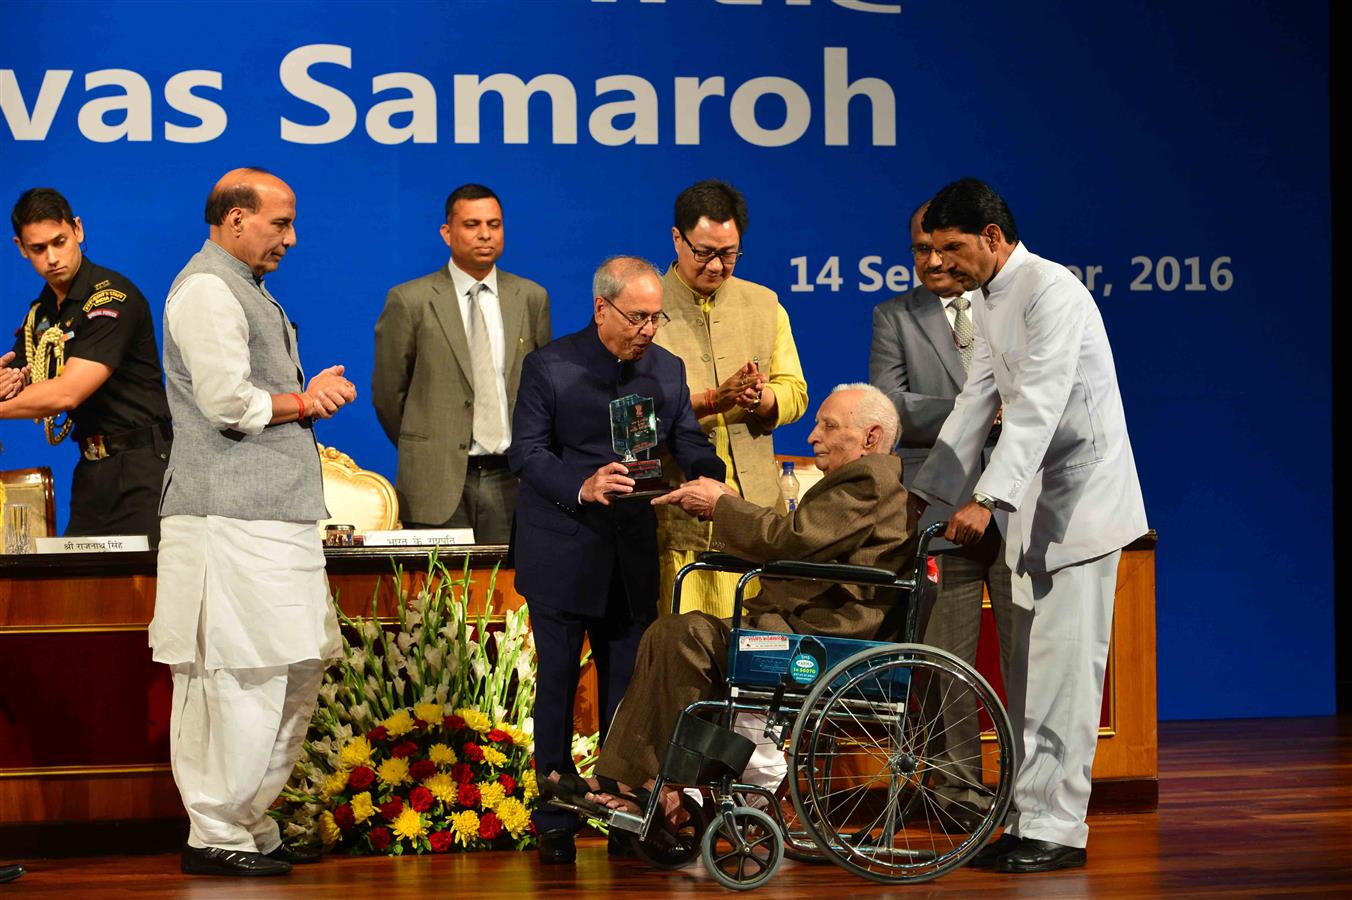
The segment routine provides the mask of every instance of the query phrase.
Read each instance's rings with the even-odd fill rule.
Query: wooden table
[[[5,846],[5,833],[43,823],[129,822],[182,817],[182,807],[168,767],[169,672],[151,660],[145,633],[154,609],[156,555],[152,552],[0,557],[0,847]],[[1095,771],[1095,805],[1148,810],[1158,802],[1154,605],[1154,534],[1126,550],[1119,572],[1116,621]],[[381,584],[377,614],[393,614],[393,562],[404,564],[406,581],[426,571],[426,550],[337,547],[326,551],[330,581],[345,613],[369,615],[372,594]],[[468,551],[478,605],[492,580],[496,602],[514,608],[521,603],[511,569],[502,568],[506,547],[480,546],[442,551],[455,569]],[[576,712],[580,729],[595,730],[594,687],[584,682]],[[983,633],[979,667],[999,686],[994,642],[988,626]]]

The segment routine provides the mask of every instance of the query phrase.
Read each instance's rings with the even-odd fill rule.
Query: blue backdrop
[[[672,199],[695,178],[725,177],[746,192],[752,214],[738,274],[776,289],[791,315],[814,405],[835,382],[866,379],[871,307],[910,285],[906,214],[955,176],[979,175],[1003,191],[1032,250],[1081,269],[1108,320],[1151,521],[1160,533],[1158,584],[1160,714],[1167,718],[1321,714],[1333,712],[1328,11],[1326,3],[1052,4],[896,4],[866,0],[464,0],[445,3],[83,3],[9,5],[0,37],[0,200],[40,183],[63,189],[84,221],[89,256],[132,277],[159,313],[170,280],[206,235],[201,213],[208,187],[229,167],[256,163],[281,174],[297,191],[299,244],[268,284],[298,322],[307,369],[343,362],[358,386],[370,386],[373,326],[388,287],[444,265],[448,254],[437,233],[447,191],[466,180],[488,183],[505,198],[506,268],[541,282],[551,291],[556,335],[579,328],[590,311],[589,272],[604,255],[632,251],[667,263]],[[319,437],[392,477],[395,457],[366,398],[319,430]],[[32,423],[0,424],[4,468],[48,463],[58,474],[62,524],[75,448],[48,449]],[[42,285],[15,251],[0,262],[0,290],[14,326]],[[805,452],[807,421],[778,435],[780,452]]]

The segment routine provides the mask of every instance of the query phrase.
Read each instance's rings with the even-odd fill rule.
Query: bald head
[[[205,218],[210,227],[210,239],[251,268],[256,277],[260,277],[275,270],[286,253],[296,242],[295,221],[295,195],[284,181],[261,168],[247,167],[229,171],[215,184],[207,200]]]

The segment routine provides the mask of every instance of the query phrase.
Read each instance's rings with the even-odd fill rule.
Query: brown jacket
[[[901,482],[901,462],[896,456],[866,455],[831,472],[805,494],[795,512],[786,516],[731,495],[720,498],[714,510],[712,548],[758,562],[785,560],[844,563],[879,567],[896,573],[910,564],[915,552],[915,528],[907,513],[908,494]],[[886,612],[896,600],[895,592],[860,586],[766,579],[758,596],[746,602],[751,627],[766,630],[818,634],[861,639],[875,639]]]

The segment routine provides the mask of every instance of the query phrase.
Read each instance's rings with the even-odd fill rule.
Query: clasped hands
[[[302,397],[305,402],[307,415],[323,419],[331,418],[338,409],[356,399],[356,387],[343,376],[345,366],[335,365],[323,370],[312,378]]]
[[[767,375],[759,371],[756,361],[752,360],[745,364],[716,387],[708,392],[709,409],[704,410],[703,415],[711,415],[727,412],[735,407],[764,416],[775,408],[774,392],[765,390],[769,380]]]
[[[28,385],[29,371],[28,365],[18,368],[9,368],[10,363],[16,358],[13,350],[0,357],[0,401],[9,400],[16,396]]]

